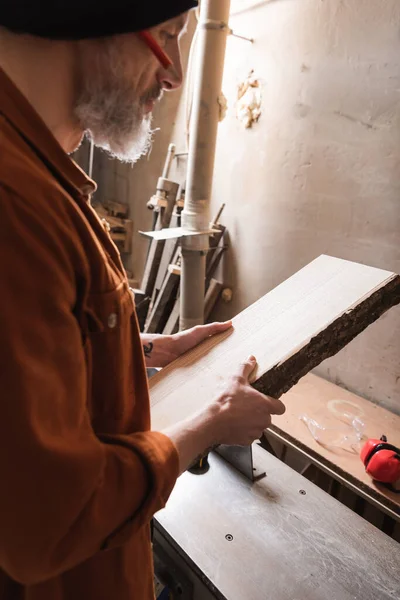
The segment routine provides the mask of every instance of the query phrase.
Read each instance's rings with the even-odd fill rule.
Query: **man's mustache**
[[[163,93],[161,86],[157,85],[147,92],[141,97],[141,104],[147,104],[148,102],[161,100]]]

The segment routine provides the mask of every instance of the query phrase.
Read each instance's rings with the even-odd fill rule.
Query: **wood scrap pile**
[[[175,237],[161,239],[156,236],[150,240],[143,278],[140,290],[134,290],[135,294],[136,308],[141,331],[148,333],[162,333],[169,336],[179,330],[180,305],[181,248],[179,238]],[[223,287],[223,283],[214,277],[223,255],[227,248],[226,237],[226,228],[218,222],[222,211],[221,209],[213,222],[213,229],[217,231],[209,236],[210,249],[206,258],[205,301],[204,318],[206,323],[221,294]],[[176,195],[171,194],[173,202],[166,202],[155,208],[154,231],[169,229],[173,237],[173,230],[181,226],[181,214],[184,204],[182,196],[176,200]]]
[[[94,208],[99,216],[105,224],[109,232],[112,239],[116,244],[122,253],[130,253],[132,247],[133,221],[128,218],[129,209],[127,205],[118,202],[108,201],[103,201],[105,202],[95,204]]]

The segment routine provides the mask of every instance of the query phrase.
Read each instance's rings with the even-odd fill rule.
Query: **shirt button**
[[[117,314],[115,313],[111,313],[108,318],[108,327],[111,328],[115,328],[117,324]]]

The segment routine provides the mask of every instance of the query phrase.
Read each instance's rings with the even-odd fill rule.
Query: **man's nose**
[[[162,88],[167,91],[171,91],[177,89],[181,86],[183,79],[183,75],[180,50],[177,42],[173,45],[176,47],[168,49],[168,56],[172,59],[172,64],[167,68],[160,68],[159,73],[158,80]]]

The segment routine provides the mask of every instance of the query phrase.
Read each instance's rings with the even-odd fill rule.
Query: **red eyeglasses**
[[[160,46],[153,36],[147,31],[143,30],[138,32],[137,31],[138,35],[148,47],[159,61],[164,69],[168,69],[173,63],[173,62]]]

